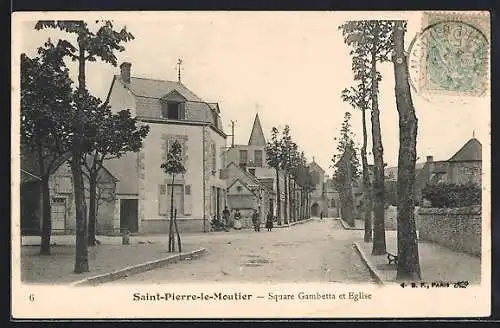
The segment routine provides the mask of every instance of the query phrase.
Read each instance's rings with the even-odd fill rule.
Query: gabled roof
[[[266,141],[263,132],[258,114],[258,112],[255,117],[252,129],[249,140],[248,145],[257,146],[264,146],[266,145]]]
[[[20,159],[21,179],[21,183],[33,181],[38,181],[41,179],[42,173],[40,170],[38,159],[38,155],[34,152],[30,152],[24,149],[21,149]],[[71,154],[69,152],[57,158],[54,162],[51,169],[51,174],[55,172],[63,163],[67,161],[71,158]],[[49,159],[47,159],[45,165],[49,165]]]
[[[249,191],[253,194],[256,195],[256,193],[250,188],[248,184],[243,181],[243,180],[239,178],[235,178],[235,180],[226,188],[229,189],[237,182],[238,182],[242,185]]]
[[[447,161],[453,162],[466,161],[482,161],[482,146],[478,139],[472,138],[456,153]]]
[[[273,193],[273,190],[271,189],[262,182],[258,180],[258,178],[254,176],[234,163],[235,162],[230,162],[227,166],[228,169],[231,166],[233,166],[238,170],[244,175],[256,184],[260,185],[261,186],[268,191],[268,192]]]

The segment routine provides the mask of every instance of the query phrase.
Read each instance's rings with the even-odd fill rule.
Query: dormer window
[[[181,102],[165,101],[166,102],[162,102],[162,117],[167,119],[176,120],[184,120],[185,118],[185,103]]]

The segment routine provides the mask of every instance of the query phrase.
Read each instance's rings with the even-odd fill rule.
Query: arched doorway
[[[317,217],[320,215],[319,211],[320,213],[320,208],[318,203],[316,201],[311,207],[311,216],[316,217]]]

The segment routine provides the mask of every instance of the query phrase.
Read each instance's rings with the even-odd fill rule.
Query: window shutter
[[[179,119],[184,120],[185,118],[185,103],[180,103],[179,106]]]
[[[191,215],[192,213],[192,205],[191,186],[189,185],[185,185],[185,189],[184,204],[184,214],[187,215]]]
[[[167,193],[167,186],[164,184],[160,184],[159,187],[159,194],[158,198],[159,206],[159,215],[161,215],[163,216],[168,214],[168,209],[167,198],[168,200]]]

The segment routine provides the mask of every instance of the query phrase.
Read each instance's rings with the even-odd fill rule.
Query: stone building
[[[226,182],[221,176],[221,170],[225,167],[224,152],[226,145],[226,135],[223,130],[219,104],[205,102],[180,82],[150,79],[131,76],[131,63],[121,63],[120,74],[114,75],[107,99],[112,111],[127,109],[142,123],[149,125],[150,131],[139,152],[105,163],[106,167],[118,178],[113,220],[115,228],[137,227],[137,232],[154,233],[164,233],[168,231],[170,196],[173,191],[179,231],[208,231],[211,218],[221,214],[226,202]],[[167,153],[174,140],[181,142],[186,174],[176,176],[173,186],[171,176],[164,173],[160,166],[165,161]]]
[[[49,189],[51,213],[51,220],[52,234],[66,234],[76,232],[75,206],[73,193],[72,174],[68,161],[70,156],[62,156],[54,166],[49,179]],[[36,157],[21,154],[21,191],[20,195],[21,215],[21,233],[37,235],[42,229],[42,205],[41,180]],[[96,207],[97,205],[97,213],[96,232],[101,233],[110,233],[114,231],[113,222],[114,205],[115,203],[117,178],[105,168],[99,171],[98,178]],[[87,204],[88,209],[89,195],[88,180],[84,179]]]

